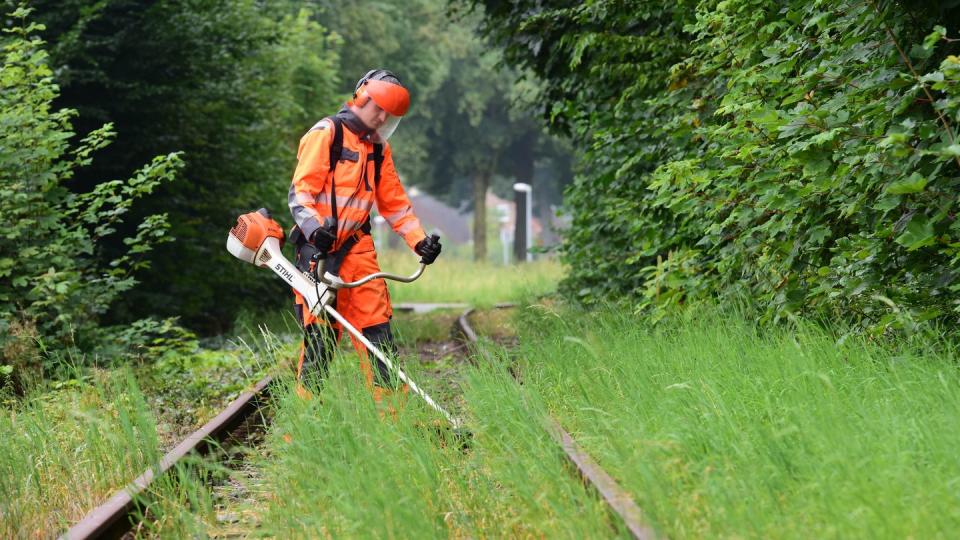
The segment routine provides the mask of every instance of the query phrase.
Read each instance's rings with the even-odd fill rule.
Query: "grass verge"
[[[758,329],[738,315],[714,311],[652,327],[633,317],[611,311],[591,313],[587,324],[579,311],[538,307],[523,312],[521,333],[526,383],[537,390],[564,426],[631,492],[658,529],[669,537],[838,538],[947,538],[960,528],[960,463],[955,446],[960,437],[960,373],[955,352],[946,347],[912,348],[847,339],[839,345],[835,337],[815,326]]]
[[[284,358],[289,367],[294,348],[284,341],[263,339],[215,350],[196,348],[190,354],[170,351],[154,361],[134,367],[118,367],[107,370],[87,367],[64,368],[69,372],[65,380],[44,382],[28,389],[28,397],[6,399],[0,418],[0,538],[33,537],[53,537],[65,530],[155,462],[164,453],[212,417],[270,367],[260,363],[261,357]],[[180,484],[165,477],[152,487],[148,503],[155,516],[167,501],[178,498],[197,498],[202,492],[196,482]],[[194,463],[175,473],[182,477],[225,477],[224,471]],[[175,519],[168,511],[162,517],[180,527],[190,523],[189,516]],[[162,525],[161,530],[171,530],[170,525]]]
[[[67,388],[26,399],[15,408],[0,416],[0,538],[35,537],[52,537],[66,529],[150,464],[159,460],[159,448],[154,418],[129,369],[112,372],[94,372],[90,383]]]
[[[507,267],[455,257],[445,257],[441,255],[433,264],[427,267],[423,277],[409,284],[399,284],[388,282],[393,302],[458,302],[480,307],[490,306],[499,302],[517,301],[523,298],[535,297],[555,291],[557,283],[563,274],[563,266],[553,258],[545,258],[529,263]],[[410,274],[417,268],[418,258],[410,253],[401,251],[386,251],[378,255],[381,268],[391,273]]]

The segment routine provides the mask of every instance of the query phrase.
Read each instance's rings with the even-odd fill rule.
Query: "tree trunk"
[[[483,169],[475,171],[473,176],[474,198],[473,243],[474,241],[474,258],[477,262],[486,260],[487,253],[486,244],[486,194],[490,181],[491,174],[489,170]]]

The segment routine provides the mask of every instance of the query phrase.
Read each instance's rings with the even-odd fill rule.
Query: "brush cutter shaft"
[[[430,406],[435,410],[443,415],[451,424],[455,428],[460,427],[460,421],[454,417],[439,405],[427,394],[416,385],[413,381],[408,378],[404,372],[376,347],[357,329],[330,305],[326,305],[324,308],[326,312],[342,325],[342,327],[355,337],[371,352],[381,361],[386,365],[389,370],[396,373],[399,379],[409,387],[411,391],[418,395]]]
[[[417,395],[423,399],[428,405],[446,418],[454,429],[460,429],[462,422],[454,417],[437,403],[413,381],[381,351],[375,346],[353,325],[331,305],[333,297],[331,289],[348,288],[356,287],[377,278],[390,279],[407,283],[415,280],[421,276],[424,271],[426,265],[421,263],[419,269],[412,275],[408,277],[382,272],[371,274],[353,282],[343,282],[339,277],[323,272],[324,259],[318,261],[318,274],[323,276],[322,281],[316,286],[320,290],[319,301],[311,305],[311,311],[318,316],[321,311],[325,311],[354,337],[358,340],[380,361]],[[309,303],[319,295],[309,288],[305,291],[301,291]],[[311,278],[310,283],[316,283]]]
[[[268,239],[273,241],[264,242],[264,249],[260,254],[265,266],[271,267],[278,275],[286,280],[304,296],[312,312],[317,315],[325,311],[345,329],[356,338],[380,361],[417,395],[423,399],[429,406],[444,416],[455,430],[461,426],[461,421],[453,416],[439,405],[382,352],[375,346],[354,326],[332,306],[335,289],[356,287],[377,278],[381,278],[404,282],[412,282],[422,275],[426,265],[421,263],[420,267],[412,276],[402,276],[381,272],[374,273],[353,282],[343,282],[339,277],[323,272],[322,266],[318,268],[318,274],[324,277],[318,283],[310,276],[299,271],[281,253],[275,239]],[[320,260],[319,264],[324,264],[326,260]]]

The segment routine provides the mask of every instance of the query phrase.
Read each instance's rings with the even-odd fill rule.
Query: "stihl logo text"
[[[277,263],[275,266],[275,270],[289,282],[292,283],[293,281],[293,274],[289,271],[285,269],[281,263]]]

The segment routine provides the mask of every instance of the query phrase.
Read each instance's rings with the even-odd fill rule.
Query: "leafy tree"
[[[517,180],[532,181],[535,150],[540,129],[530,116],[525,117],[513,109],[512,93],[515,79],[509,71],[497,69],[498,51],[485,51],[477,38],[469,36],[472,45],[453,58],[451,70],[440,90],[438,99],[434,100],[431,124],[427,131],[432,169],[425,186],[438,194],[455,194],[453,183],[459,179],[468,180],[461,185],[472,187],[471,199],[474,212],[474,257],[478,260],[486,259],[486,214],[485,197],[495,175],[513,175]]]
[[[84,192],[155,152],[183,151],[184,181],[168,185],[143,204],[142,213],[167,212],[177,242],[160,247],[154,267],[143,276],[144,286],[129,292],[113,312],[114,320],[127,320],[149,314],[180,314],[190,326],[209,332],[225,330],[243,304],[281,306],[289,295],[281,283],[263,279],[257,271],[235,262],[223,248],[226,233],[237,215],[263,205],[274,209],[281,219],[298,136],[313,122],[312,109],[335,102],[337,37],[329,35],[292,1],[206,0],[148,2],[133,0],[68,0],[62,3],[39,0],[35,4],[55,49],[54,66],[65,80],[58,104],[78,109],[86,124],[77,126],[82,133],[107,120],[117,126],[122,136],[89,169],[78,175],[75,191]],[[112,251],[123,248],[114,242]]]
[[[545,115],[557,129],[573,133],[583,151],[581,172],[566,197],[575,222],[563,252],[572,270],[564,290],[586,302],[628,296],[638,309],[665,308],[707,296],[750,297],[772,318],[814,312],[855,321],[876,332],[912,320],[957,315],[955,202],[957,193],[955,45],[940,27],[924,39],[937,22],[956,21],[956,7],[922,3],[729,0],[686,2],[474,2],[486,7],[488,33],[504,45],[509,61],[535,71],[544,81]]]
[[[354,2],[349,9],[326,2],[318,2],[320,15],[349,45],[341,52],[341,72],[356,74],[343,81],[341,88],[346,95],[352,92],[354,82],[369,68],[384,67],[394,70],[411,89],[413,102],[410,114],[404,120],[402,128],[392,140],[399,169],[405,181],[422,188],[458,207],[466,200],[475,209],[474,244],[477,257],[486,257],[484,195],[498,177],[509,187],[516,181],[533,182],[537,162],[553,158],[559,172],[548,178],[558,185],[570,180],[568,164],[563,159],[564,150],[537,125],[528,102],[530,81],[522,80],[516,70],[500,69],[501,51],[485,43],[477,34],[479,18],[449,10],[445,0],[385,1]]]
[[[43,28],[27,21],[30,10],[18,7],[11,15],[12,23],[0,39],[3,49],[3,64],[0,68],[0,219],[6,228],[0,238],[0,363],[21,368],[37,366],[43,347],[93,349],[109,338],[109,329],[98,328],[99,321],[113,301],[130,291],[136,282],[134,272],[148,267],[144,257],[157,244],[168,239],[166,215],[158,213],[131,220],[129,212],[134,202],[152,195],[157,188],[173,179],[183,164],[177,154],[159,155],[140,168],[131,179],[101,182],[92,191],[76,194],[67,189],[78,171],[90,165],[93,155],[110,145],[116,134],[109,123],[87,134],[75,145],[70,144],[76,111],[51,106],[59,93],[41,40],[34,34]],[[103,241],[116,235],[125,218],[133,232],[120,238],[123,251],[105,258]]]

